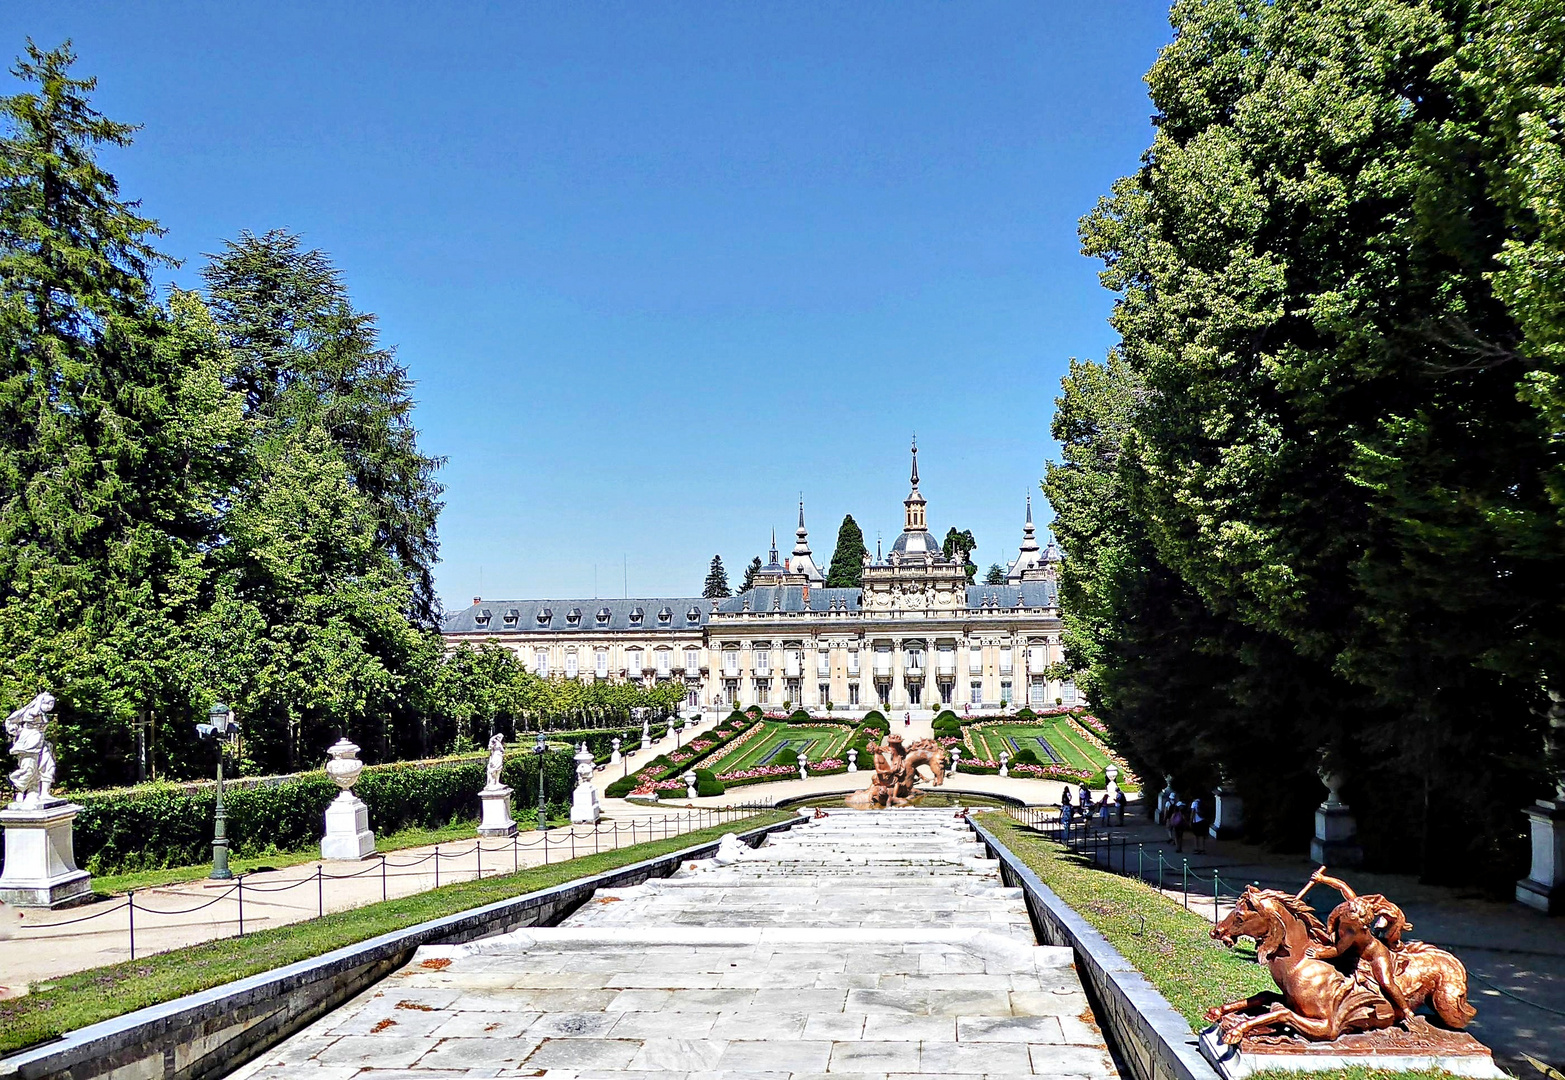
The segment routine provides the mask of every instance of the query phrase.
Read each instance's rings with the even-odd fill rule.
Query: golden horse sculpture
[[[1327,876],[1322,866],[1298,894],[1247,886],[1228,915],[1210,933],[1230,948],[1240,936],[1255,939],[1258,962],[1267,966],[1282,995],[1267,992],[1211,1008],[1205,1013],[1207,1021],[1223,1024],[1222,1041],[1235,1046],[1248,1035],[1272,1031],[1285,1025],[1311,1040],[1333,1040],[1344,1034],[1388,1028],[1399,1022],[1410,1027],[1413,1011],[1427,1002],[1448,1028],[1463,1029],[1477,1012],[1467,1001],[1467,975],[1461,962],[1449,952],[1422,942],[1401,940],[1403,932],[1413,929],[1398,906],[1379,894],[1356,895],[1342,880]],[[1329,884],[1346,897],[1322,924],[1302,898],[1316,884]],[[1230,1023],[1230,1016],[1257,1012]]]
[[[915,783],[921,779],[918,769],[921,765],[929,768],[936,786],[944,784],[947,752],[933,740],[920,740],[904,747],[901,735],[891,735],[883,746],[872,744],[868,748],[874,756],[874,772],[870,787],[847,795],[844,803],[850,808],[866,809],[909,805]]]

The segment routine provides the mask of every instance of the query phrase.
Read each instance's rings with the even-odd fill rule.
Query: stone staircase
[[[565,1080],[612,1076],[643,1080],[778,1080],[808,1076],[899,1077],[1058,1076],[1108,1078],[1116,1074],[1066,949],[1036,946],[1019,889],[1006,889],[967,826],[948,810],[839,811],[773,836],[760,849],[729,849],[718,859],[688,864],[672,877],[598,894],[557,928],[524,930],[471,944],[422,948],[408,966],[236,1074],[260,1078],[536,1076]]]

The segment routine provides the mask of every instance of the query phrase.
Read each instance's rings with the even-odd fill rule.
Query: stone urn
[[[686,783],[687,791],[687,798],[693,799],[697,797],[697,785],[696,774],[692,771],[687,771],[682,777]]]
[[[858,771],[857,766],[857,762],[858,750],[850,748],[847,752],[847,772],[852,773]]]
[[[1002,751],[999,755],[1000,766],[998,775],[1002,777],[1009,777],[1008,764],[1011,756],[1008,751]]]
[[[1119,774],[1119,770],[1116,765],[1111,764],[1105,767],[1106,787],[1106,791],[1112,798],[1118,791],[1117,778]]]
[[[321,846],[322,860],[345,861],[359,861],[374,853],[375,847],[374,833],[368,827],[368,806],[351,792],[365,765],[358,757],[359,747],[344,737],[328,749],[329,759],[324,767],[327,774],[340,789],[340,793],[328,806],[325,812],[325,828]]]
[[[363,770],[365,764],[357,757],[360,748],[345,738],[341,738],[327,750],[330,757],[325,766],[325,771],[341,790],[339,801],[350,792]]]

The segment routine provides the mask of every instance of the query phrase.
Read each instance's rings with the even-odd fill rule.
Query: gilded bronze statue
[[[1228,915],[1210,933],[1230,948],[1240,936],[1255,939],[1258,962],[1267,966],[1282,995],[1266,992],[1208,1009],[1205,1019],[1221,1025],[1222,1041],[1235,1046],[1248,1036],[1287,1027],[1310,1040],[1332,1040],[1349,1033],[1384,1029],[1400,1024],[1411,1029],[1414,1011],[1427,1002],[1446,1027],[1461,1030],[1477,1012],[1467,1001],[1467,977],[1463,964],[1448,951],[1401,936],[1412,927],[1398,906],[1377,893],[1360,896],[1321,867],[1298,894],[1247,886]],[[1318,883],[1335,887],[1346,899],[1321,923],[1303,897]]]
[[[844,801],[848,807],[863,809],[910,805],[915,785],[922,777],[918,770],[921,765],[929,770],[934,785],[943,785],[947,764],[947,752],[935,741],[926,739],[904,746],[901,735],[891,735],[884,745],[869,744],[868,750],[873,754],[874,770],[870,787],[849,794]]]

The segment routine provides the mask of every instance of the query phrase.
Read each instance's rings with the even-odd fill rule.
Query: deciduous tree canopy
[[[1292,844],[1307,836],[1320,766],[1344,771],[1373,856],[1432,874],[1515,877],[1524,860],[1519,809],[1544,787],[1541,714],[1565,658],[1560,376],[1565,308],[1561,301],[1565,17],[1543,0],[1441,3],[1205,0],[1174,6],[1175,38],[1148,73],[1158,130],[1139,173],[1121,180],[1081,226],[1085,252],[1103,259],[1120,344],[1104,363],[1073,363],[1053,425],[1064,455],[1045,481],[1068,559],[1062,577],[1069,657],[1138,768],[1209,784],[1225,766],[1252,795],[1263,831]]]

